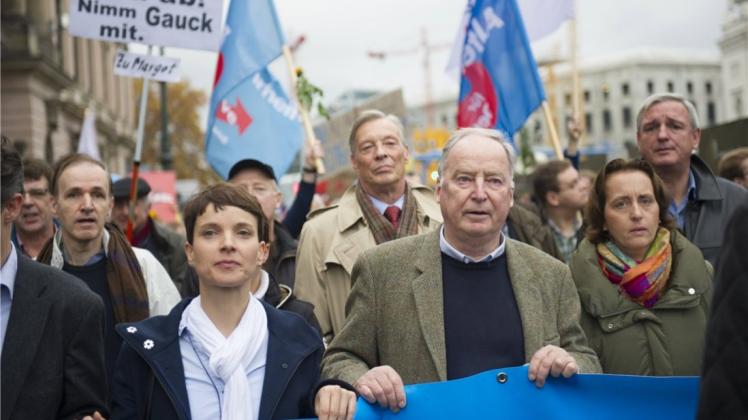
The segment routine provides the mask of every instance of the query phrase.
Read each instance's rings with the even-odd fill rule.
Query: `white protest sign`
[[[75,36],[125,43],[134,42],[162,46],[166,46],[215,51],[219,49],[222,36],[221,28],[223,0],[70,0],[69,32]]]
[[[137,54],[132,53],[122,50],[118,50],[114,60],[114,74],[129,77],[144,78],[167,82],[175,82],[179,80],[180,76],[180,60],[174,58]]]

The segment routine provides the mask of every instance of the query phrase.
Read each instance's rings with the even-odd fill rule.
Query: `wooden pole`
[[[296,91],[297,81],[298,77],[297,77],[290,48],[285,44],[283,47],[283,54],[291,76],[292,87],[297,106],[301,116],[307,142],[307,146],[312,154],[315,155],[315,136],[309,115],[308,113],[301,104],[298,98],[298,94]],[[323,175],[325,171],[324,163],[319,156],[315,156],[316,166],[318,175]]]
[[[563,159],[563,154],[558,135],[553,119],[552,113],[549,105],[547,101],[543,101],[542,104],[543,112],[547,125],[548,125],[551,139],[551,143],[554,149],[556,156],[559,160]]]
[[[133,158],[131,182],[129,196],[128,217],[128,221],[126,229],[126,234],[129,242],[132,244],[134,233],[134,208],[137,197],[137,182],[139,174],[139,168],[141,160],[144,137],[145,121],[148,94],[149,92],[149,79],[144,77],[141,94],[137,133],[135,153]],[[150,56],[152,52],[152,46],[148,46],[148,55]]]
[[[578,48],[576,22],[576,17],[569,22],[570,61],[571,61],[572,79],[573,114],[578,126],[581,130],[581,134],[578,143],[580,146],[584,139],[586,131],[586,120],[584,108],[579,70],[578,65]],[[576,13],[576,3],[575,5],[575,15]]]

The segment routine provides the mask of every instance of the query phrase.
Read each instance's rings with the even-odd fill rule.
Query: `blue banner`
[[[505,133],[510,137],[523,126],[528,117],[545,99],[544,89],[537,70],[537,66],[530,47],[520,13],[515,0],[469,0],[465,23],[465,34],[461,52],[461,78],[458,111],[458,127],[476,127],[495,128]]]
[[[267,69],[267,65],[281,54],[284,40],[272,0],[233,0],[230,5],[227,20],[225,37],[219,55],[213,92],[211,98],[205,145],[207,162],[225,179],[232,165],[241,159],[254,158],[270,165],[278,176],[283,175],[288,169],[303,141],[303,132],[297,108]]]
[[[291,101],[267,69],[262,69],[254,74],[227,94],[223,100],[219,103],[211,116],[210,130],[206,144],[206,159],[216,172],[226,180],[230,168],[239,160],[249,158],[257,159],[273,167],[277,177],[285,174],[300,148],[304,138],[304,134],[298,110],[295,103]]]
[[[652,377],[623,375],[579,374],[569,378],[549,378],[543,388],[538,388],[528,380],[528,366],[523,366],[489,371],[462,379],[444,382],[410,385],[406,386],[406,407],[397,414],[368,403],[359,397],[355,420],[487,419],[544,420],[588,419],[631,420],[694,419],[699,397],[699,377]]]

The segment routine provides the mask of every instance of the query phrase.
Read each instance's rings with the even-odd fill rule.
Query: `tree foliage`
[[[167,84],[167,106],[169,122],[169,135],[172,153],[172,168],[176,171],[177,179],[196,179],[204,186],[220,180],[218,176],[209,166],[204,158],[204,133],[200,123],[200,108],[206,104],[207,98],[205,92],[193,88],[188,81]],[[149,87],[142,159],[142,164],[154,168],[161,168],[161,104],[160,87],[158,82],[150,82]],[[142,86],[142,80],[138,79],[135,84],[136,99],[140,97]],[[140,103],[138,99],[136,106]]]

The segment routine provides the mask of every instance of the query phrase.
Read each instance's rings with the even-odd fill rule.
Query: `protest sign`
[[[129,77],[145,78],[165,82],[177,82],[180,77],[180,60],[173,58],[145,55],[132,53],[118,49],[114,61],[114,74]]]
[[[155,45],[214,51],[218,50],[222,36],[221,25],[223,1],[215,0],[70,0],[70,33],[75,36],[125,43],[132,42]]]

